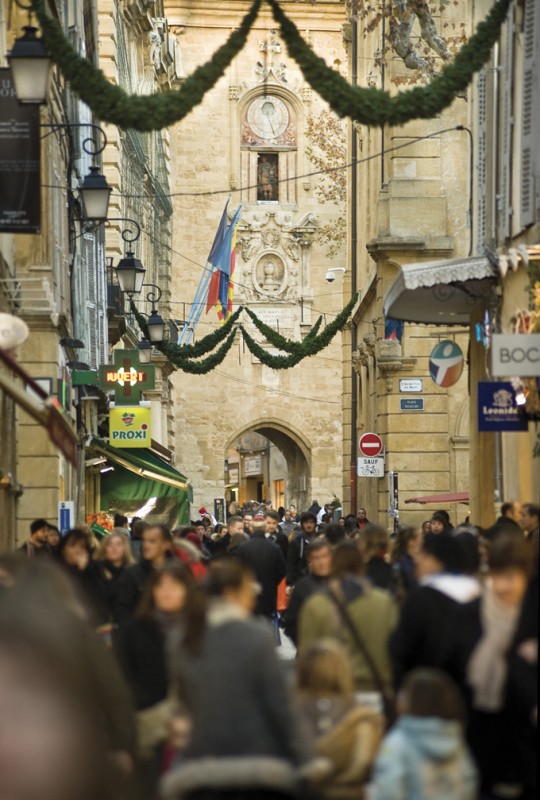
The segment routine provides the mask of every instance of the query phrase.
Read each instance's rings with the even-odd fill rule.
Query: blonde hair
[[[354,692],[354,681],[352,668],[349,655],[345,648],[338,641],[331,639],[321,639],[302,652],[297,661],[297,687],[300,692],[317,697],[330,695],[344,697],[352,696]]]
[[[107,556],[107,551],[108,545],[113,538],[121,539],[124,544],[124,557],[123,566],[130,566],[135,563],[135,559],[133,555],[130,542],[126,534],[118,530],[113,530],[111,533],[103,537],[98,546],[97,555],[97,560],[106,560]]]

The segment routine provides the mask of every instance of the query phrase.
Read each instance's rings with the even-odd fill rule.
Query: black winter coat
[[[249,541],[239,546],[236,557],[252,569],[261,587],[261,591],[258,597],[255,613],[270,617],[276,611],[277,599],[277,586],[285,578],[286,567],[282,553],[278,546],[267,539],[264,532],[255,532]]]
[[[134,699],[135,708],[139,710],[150,707],[166,698],[168,690],[168,678],[166,660],[165,635],[158,621],[152,618],[136,618],[127,624],[121,632],[118,642],[118,649],[120,662]]]
[[[132,619],[136,608],[141,598],[145,588],[153,571],[152,563],[143,559],[141,562],[130,567],[125,571],[119,583],[116,598],[115,616],[117,621],[120,626],[124,625]]]
[[[454,657],[458,615],[462,621],[462,625],[473,624],[474,611],[470,611],[475,601],[460,602],[431,586],[420,586],[408,595],[401,609],[398,624],[390,639],[390,652],[394,675],[395,687],[399,688],[405,675],[416,667],[430,667],[444,669],[463,686],[462,677],[457,675]]]
[[[287,585],[294,586],[299,579],[307,573],[307,550],[311,541],[315,538],[316,534],[314,532],[313,537],[309,538],[303,530],[289,543],[288,549],[287,562],[287,571],[286,575],[287,581]]]
[[[386,562],[382,557],[372,557],[366,565],[366,575],[370,580],[374,586],[388,591],[394,595],[396,591],[396,579],[394,571],[391,565]]]

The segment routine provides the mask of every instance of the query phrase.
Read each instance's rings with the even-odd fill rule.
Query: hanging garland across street
[[[222,326],[192,345],[186,344],[178,347],[178,351],[176,358],[185,360],[191,358],[196,358],[205,355],[213,350],[217,345],[222,343],[230,332],[237,321],[243,308],[239,307],[237,310]],[[137,309],[132,300],[131,305],[131,310],[143,334],[148,338],[148,332],[145,318]]]
[[[369,125],[401,125],[413,119],[434,117],[452,103],[454,99],[468,87],[477,71],[488,61],[491,50],[498,38],[512,0],[497,0],[485,20],[479,24],[474,34],[457,54],[427,86],[412,88],[392,96],[386,91],[373,88],[353,87],[312,50],[302,37],[295,23],[284,13],[277,0],[267,0],[292,58],[297,62],[306,80],[339,116]],[[263,0],[255,0],[239,26],[206,64],[201,65],[184,82],[179,90],[149,95],[130,95],[106,79],[103,73],[74,50],[56,19],[47,13],[45,0],[33,0],[32,8],[39,21],[45,46],[73,90],[94,112],[100,120],[114,124],[123,129],[131,128],[141,131],[160,130],[181,120],[196,106],[223,75],[228,65],[243,48],[260,9]]]
[[[358,294],[355,294],[335,319],[318,335],[322,322],[321,315],[303,340],[299,343],[283,337],[264,323],[249,309],[240,306],[225,324],[193,345],[180,345],[170,342],[155,343],[155,347],[161,351],[175,367],[191,374],[206,374],[222,363],[232,346],[237,330],[241,330],[246,344],[251,353],[262,363],[275,370],[291,368],[307,357],[315,355],[324,349],[338,332],[343,329],[358,299]],[[286,352],[287,355],[273,354],[256,342],[242,324],[236,325],[241,311],[246,311],[253,322],[269,343]],[[145,319],[132,302],[131,309],[140,328],[144,335],[149,336]],[[219,344],[219,348],[202,360],[193,359],[209,352]]]
[[[280,27],[281,35],[287,46],[288,53],[298,64],[306,80],[329,105],[336,114],[367,125],[401,125],[413,119],[434,117],[451,104],[458,94],[463,92],[470,84],[475,73],[488,61],[491,50],[498,38],[512,0],[497,0],[486,19],[479,24],[474,34],[458,53],[452,63],[447,64],[429,85],[400,92],[394,96],[383,90],[352,86],[336,71],[328,67],[322,58],[316,55],[301,36],[296,25],[285,14],[276,0],[267,0],[271,4],[274,18]]]
[[[182,119],[197,105],[201,102],[205,95],[219,80],[236,55],[243,49],[250,31],[258,15],[262,0],[254,0],[250,9],[237,29],[232,32],[226,43],[215,52],[210,60],[196,69],[184,82],[179,90],[149,95],[129,95],[124,90],[108,81],[101,70],[94,67],[91,62],[78,55],[66,37],[59,23],[47,13],[45,0],[33,0],[32,8],[40,23],[43,41],[52,58],[73,90],[94,112],[101,121],[112,123],[123,129],[129,128],[144,131],[160,130]]]

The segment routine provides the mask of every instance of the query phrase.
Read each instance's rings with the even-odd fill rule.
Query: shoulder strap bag
[[[369,651],[357,628],[349,614],[345,604],[337,595],[330,586],[328,590],[328,595],[336,606],[344,623],[348,629],[357,648],[363,657],[371,673],[375,686],[381,695],[384,713],[387,729],[391,727],[396,718],[394,702],[388,691],[376,664]]]

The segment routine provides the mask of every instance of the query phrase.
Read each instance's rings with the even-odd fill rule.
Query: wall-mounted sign
[[[378,456],[376,457],[359,457],[357,460],[357,474],[359,477],[374,478],[380,478],[384,477],[384,473],[385,461],[384,456]]]
[[[464,363],[464,357],[461,348],[454,342],[450,340],[443,340],[434,348],[430,356],[429,365],[430,374],[434,382],[438,385],[446,388],[452,386],[457,383],[463,371]]]
[[[233,485],[238,484],[239,480],[239,466],[230,466],[228,472],[228,477],[229,485]]]
[[[478,382],[478,431],[528,431],[528,421],[525,415],[520,412],[515,399],[515,392],[510,382]]]
[[[415,393],[423,391],[423,383],[422,379],[400,379],[399,384],[399,392],[413,392]]]
[[[424,411],[424,398],[400,398],[400,411]]]
[[[0,233],[38,233],[40,229],[41,208],[40,167],[40,110],[38,106],[19,104],[12,83],[10,68],[1,68],[0,73]]]
[[[142,448],[151,446],[151,410],[145,407],[137,406],[122,406],[110,409],[109,426],[109,442],[111,446],[126,448]]]
[[[99,369],[99,385],[106,391],[114,391],[116,405],[132,405],[140,402],[142,392],[151,390],[155,388],[155,366],[148,364],[142,364],[139,359],[139,350],[114,350],[113,365],[102,365]]]
[[[262,458],[261,454],[256,456],[251,456],[244,459],[243,475],[248,476],[258,475],[262,474]]]
[[[358,445],[361,454],[366,457],[376,457],[383,451],[383,444],[382,440],[378,434],[371,432],[365,432],[359,439]]]
[[[535,377],[540,376],[540,333],[533,334],[515,334],[511,335],[497,334],[492,335],[492,368],[491,372],[493,376],[504,376]]]
[[[218,523],[223,523],[226,521],[225,502],[225,498],[214,498],[214,517]]]
[[[60,501],[58,504],[58,525],[61,535],[65,535],[68,531],[74,527],[75,523],[74,502],[72,501]]]
[[[0,313],[0,349],[4,349],[9,350],[23,343],[29,335],[29,329],[25,322],[21,319],[15,316],[5,313]]]

